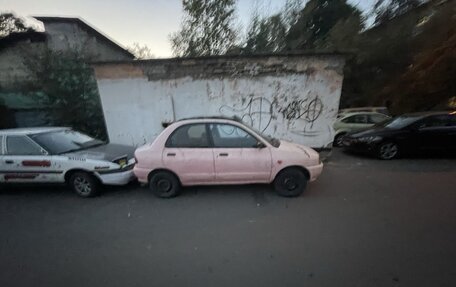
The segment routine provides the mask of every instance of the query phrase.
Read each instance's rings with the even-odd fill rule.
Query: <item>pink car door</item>
[[[214,154],[216,181],[219,183],[269,183],[271,172],[271,150],[267,147],[261,148],[257,147],[258,140],[253,136],[241,128],[230,124],[213,123],[209,127],[212,138],[214,149]]]
[[[192,184],[202,184],[214,181],[215,177],[214,158],[207,133],[206,124],[202,123],[185,125],[178,128],[170,135],[165,145],[162,156],[163,161],[165,166],[176,173],[179,177],[183,185]]]

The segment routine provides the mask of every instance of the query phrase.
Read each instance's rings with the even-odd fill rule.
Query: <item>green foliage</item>
[[[413,111],[428,110],[434,108],[443,109],[451,107],[456,108],[450,104],[451,100],[456,94],[456,3],[449,9],[443,9],[437,12],[425,23],[421,25],[410,40],[410,47],[420,47],[411,50],[413,56],[401,75],[392,79],[381,89],[377,95],[378,100],[388,100],[393,102],[392,108],[393,112],[400,113]]]
[[[277,14],[267,17],[260,17],[257,11],[255,12],[251,21],[242,53],[248,54],[259,53],[272,53],[286,51],[323,49],[328,50],[332,50],[353,49],[357,40],[359,33],[364,28],[364,21],[359,10],[351,5],[347,4],[346,0],[333,0],[325,1],[311,0],[302,8],[302,1],[296,0],[288,0],[281,12]]]
[[[189,57],[211,55],[217,55],[224,54],[233,44],[235,40],[235,34],[233,26],[235,7],[235,0],[183,0],[183,8],[185,15],[179,32],[173,33],[170,37],[173,53],[175,56]]]
[[[33,73],[36,80],[35,87],[44,93],[38,98],[42,105],[48,107],[47,112],[48,123],[53,125],[68,126],[84,132],[101,139],[106,139],[106,133],[103,115],[96,82],[92,69],[85,59],[76,51],[71,51],[59,53],[47,50],[39,55],[32,55],[26,60],[26,64]]]
[[[12,13],[1,13],[0,16],[0,38],[4,37],[10,34],[11,33],[20,32],[24,32],[34,30],[25,24],[24,20],[16,16]]]
[[[267,18],[261,19],[256,14],[252,20],[250,28],[248,32],[247,39],[243,52],[247,54],[260,53],[270,53],[279,52],[284,49],[285,45],[286,26],[285,25],[280,14],[277,14]]]
[[[374,5],[373,14],[375,14],[375,24],[379,24],[388,21],[397,16],[405,13],[419,6],[424,0],[376,0]]]
[[[361,12],[356,8],[348,4],[346,0],[330,0],[324,1],[314,0],[310,0],[301,12],[295,24],[291,26],[286,37],[286,50],[296,50],[313,49],[323,45],[322,43],[326,41],[332,30],[338,24],[348,22],[347,27],[350,27],[352,32],[358,33],[363,26],[363,22],[361,16]],[[352,28],[354,24],[358,26],[354,29]]]

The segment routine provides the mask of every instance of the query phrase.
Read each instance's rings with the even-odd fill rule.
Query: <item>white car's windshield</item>
[[[63,130],[54,132],[42,133],[29,136],[40,145],[52,154],[60,154],[80,150],[87,148],[92,147],[103,144],[103,142],[95,139],[87,135],[71,130]]]

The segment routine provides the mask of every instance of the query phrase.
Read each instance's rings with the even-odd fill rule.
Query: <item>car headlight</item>
[[[364,137],[358,138],[358,141],[361,142],[369,143],[381,141],[383,139],[379,136],[367,136],[369,137]]]

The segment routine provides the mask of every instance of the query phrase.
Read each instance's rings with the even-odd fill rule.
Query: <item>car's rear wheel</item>
[[[84,172],[74,172],[70,177],[68,182],[71,187],[79,196],[87,198],[88,197],[93,197],[99,194],[100,187],[97,179],[92,175],[88,173]]]
[[[343,139],[345,135],[344,133],[342,134],[338,134],[334,139],[333,146],[337,147],[341,147],[343,144]]]
[[[162,171],[154,174],[151,178],[149,183],[149,187],[156,196],[162,198],[169,198],[177,196],[180,192],[181,186],[179,181],[175,175],[169,172]]]
[[[280,172],[276,177],[274,181],[274,187],[277,193],[282,196],[287,197],[295,197],[300,195],[304,192],[307,185],[308,179],[304,172],[296,168],[289,168]]]
[[[385,142],[381,144],[380,144],[378,148],[377,154],[380,159],[386,160],[390,160],[398,157],[399,153],[399,147],[396,143],[392,142]]]

